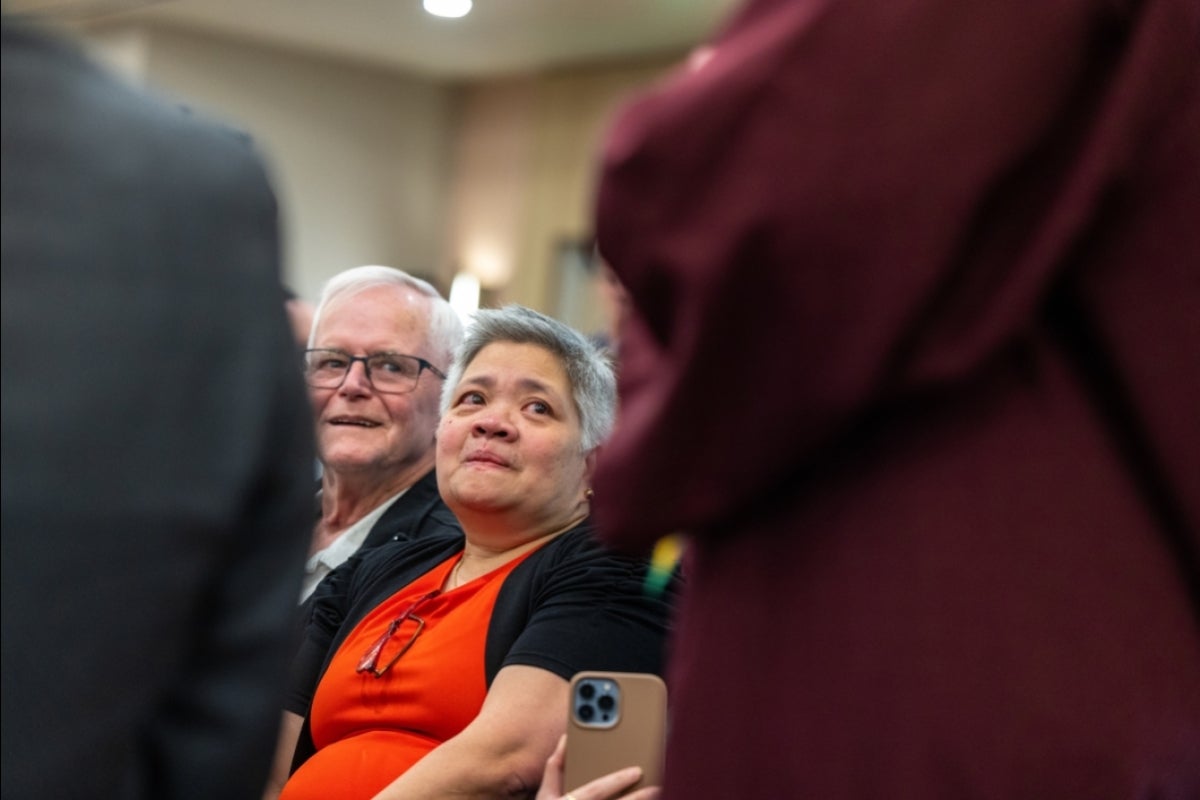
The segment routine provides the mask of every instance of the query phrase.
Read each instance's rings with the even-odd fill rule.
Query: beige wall
[[[302,295],[314,299],[323,280],[341,269],[367,263],[382,263],[434,277],[445,262],[446,214],[451,146],[456,126],[456,92],[452,87],[390,72],[169,28],[141,28],[136,35],[117,26],[105,26],[94,32],[127,61],[141,61],[142,82],[182,98],[199,109],[212,112],[247,130],[257,141],[271,168],[282,212],[286,280]]]
[[[676,59],[666,59],[615,66],[601,66],[473,85],[464,91],[452,188],[451,260],[457,268],[473,272],[492,293],[495,302],[516,301],[562,317],[565,309],[560,296],[571,289],[561,283],[557,260],[559,243],[592,236],[591,211],[599,149],[614,109],[630,92],[658,78]],[[585,303],[583,316],[565,320],[589,331],[603,327],[599,303]]]
[[[612,111],[629,92],[652,81],[674,63],[675,58],[570,70],[460,86],[172,28],[107,24],[91,28],[86,35],[114,61],[143,80],[242,126],[256,138],[272,169],[283,212],[286,278],[301,295],[314,299],[323,280],[340,269],[364,263],[384,263],[432,277],[445,290],[456,272],[465,270],[479,277],[485,288],[485,303],[518,302],[555,314],[588,331],[603,328],[602,313],[588,286],[562,284],[556,251],[560,242],[589,236],[597,154]]]
[[[510,285],[519,266],[518,248],[529,201],[529,180],[533,154],[535,87],[531,80],[520,78],[469,87],[464,90],[458,128],[455,135],[455,153],[450,185],[449,258],[451,271],[467,271],[479,278],[483,287],[492,292],[502,292]]]
[[[513,293],[534,307],[564,316],[566,307],[584,304],[565,302],[573,287],[563,284],[564,276],[556,260],[559,244],[593,235],[592,211],[600,151],[610,121],[620,102],[635,90],[655,80],[674,60],[557,73],[539,79],[538,101],[534,117],[535,156],[528,176],[530,201],[519,252],[522,268],[513,283]],[[603,327],[598,303],[592,303],[593,314],[565,320],[588,331]]]
[[[143,28],[125,27],[105,27],[84,31],[83,41],[95,55],[138,83],[144,83],[149,42],[149,37]]]

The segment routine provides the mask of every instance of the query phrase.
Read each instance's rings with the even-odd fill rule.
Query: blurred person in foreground
[[[390,541],[458,531],[458,524],[438,495],[434,466],[434,440],[442,382],[454,350],[462,337],[462,326],[456,312],[431,284],[394,268],[365,265],[341,272],[326,283],[314,316],[303,366],[313,408],[317,448],[322,467],[319,516],[313,534],[312,551],[306,565],[301,600],[306,599],[324,577],[358,550]]]
[[[608,140],[597,210],[599,248],[630,294],[630,312],[621,333],[621,417],[595,475],[597,525],[608,542],[641,549],[671,530],[690,533],[686,586],[671,670],[672,722],[664,790],[667,798],[793,797],[1200,798],[1200,225],[1200,5],[1191,0],[1028,2],[808,2],[763,0],[744,4],[692,63],[626,106]]]
[[[445,381],[437,439],[437,475],[439,490],[465,532],[392,543],[356,555],[324,581],[313,596],[311,621],[299,653],[270,797],[283,781],[282,800],[384,798],[506,797],[532,795],[566,722],[569,678],[584,669],[659,673],[670,597],[645,593],[646,561],[608,553],[593,539],[590,524],[591,476],[597,450],[611,428],[615,406],[615,380],[610,362],[578,332],[534,310],[512,307],[478,311]],[[287,780],[289,764],[299,765]]]
[[[306,349],[311,335],[313,321],[316,309],[315,305],[298,295],[291,288],[284,287],[285,307],[294,338],[300,350]]]
[[[276,204],[261,165],[245,137],[127,86],[90,63],[72,47],[4,19],[3,25],[2,182],[3,370],[2,741],[3,798],[252,798],[261,794],[275,737],[295,599],[311,522],[311,435],[303,387],[280,296]]]

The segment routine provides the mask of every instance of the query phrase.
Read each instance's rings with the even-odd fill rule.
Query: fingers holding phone
[[[540,790],[535,800],[610,800],[617,797],[623,800],[658,800],[662,791],[657,787],[645,787],[630,794],[624,794],[642,779],[642,768],[634,766],[625,768],[596,779],[565,794],[563,792],[563,766],[567,740],[567,736],[563,735],[546,765]]]

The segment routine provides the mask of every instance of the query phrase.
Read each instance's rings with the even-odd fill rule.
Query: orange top
[[[297,770],[286,784],[279,800],[352,800],[374,796],[435,747],[458,733],[478,715],[487,691],[484,667],[486,635],[495,600],[505,577],[529,554],[523,554],[502,567],[443,594],[440,589],[462,553],[443,561],[370,612],[343,641],[318,684],[309,719],[316,753]],[[364,663],[381,640],[383,644],[372,664]],[[377,678],[369,667],[384,673]]]

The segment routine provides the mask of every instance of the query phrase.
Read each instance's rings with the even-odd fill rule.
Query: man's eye
[[[336,357],[326,357],[317,361],[316,365],[318,369],[344,369],[347,363],[345,359]]]
[[[394,358],[384,358],[382,357],[377,359],[372,368],[378,370],[392,374],[399,375],[410,375],[415,373],[414,362],[411,362],[406,359]]]

